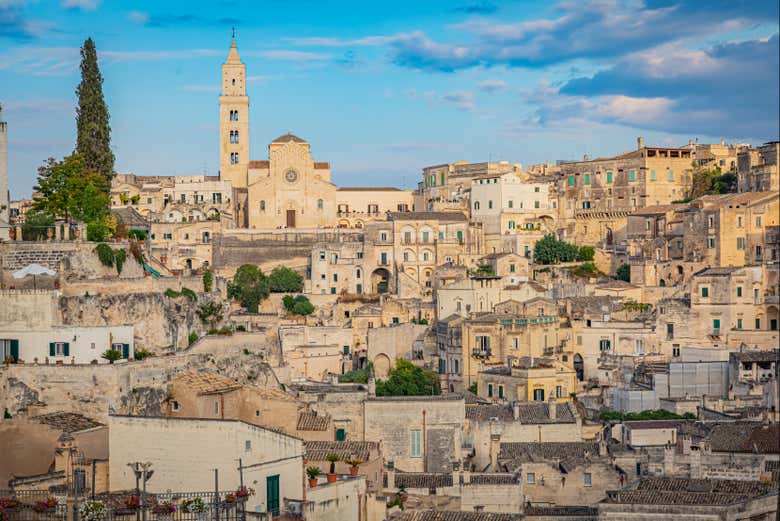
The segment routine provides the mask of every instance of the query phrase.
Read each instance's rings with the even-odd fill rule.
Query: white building
[[[225,420],[147,417],[111,416],[109,422],[110,481],[112,490],[127,490],[135,487],[134,472],[127,464],[135,462],[151,462],[154,474],[147,484],[147,490],[152,492],[181,491],[214,491],[215,468],[218,472],[220,491],[235,491],[240,485],[238,462],[242,461],[244,485],[256,491],[248,500],[247,511],[271,511],[278,515],[283,508],[283,499],[303,499],[303,442],[293,436],[237,420]]]
[[[552,218],[550,212],[548,184],[544,183],[525,182],[517,175],[513,173],[507,173],[502,175],[481,176],[472,180],[471,185],[471,215],[473,221],[482,223],[486,235],[508,233],[512,234],[521,229],[536,229],[540,219],[547,214]]]
[[[54,326],[39,330],[20,329],[0,324],[0,361],[10,356],[16,363],[20,360],[26,363],[53,364],[88,364],[94,361],[98,363],[110,363],[102,358],[102,354],[110,349],[118,351],[123,359],[134,358],[134,329],[133,325],[84,327],[76,326]]]

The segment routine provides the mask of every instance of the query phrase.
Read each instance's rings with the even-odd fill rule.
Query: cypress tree
[[[114,172],[114,155],[110,147],[110,135],[109,114],[104,98],[102,88],[103,79],[98,66],[96,49],[92,39],[88,38],[81,49],[81,81],[76,91],[78,97],[77,120],[77,143],[76,148],[83,160],[87,170],[97,172],[107,179],[106,190],[110,188],[110,181]]]

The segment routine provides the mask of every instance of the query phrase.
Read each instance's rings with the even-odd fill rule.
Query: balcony
[[[478,358],[489,358],[491,355],[491,351],[488,347],[488,349],[480,348],[476,348],[472,349],[472,356]]]

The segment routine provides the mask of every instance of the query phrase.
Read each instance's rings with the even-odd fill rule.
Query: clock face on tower
[[[285,172],[285,180],[290,183],[295,183],[298,178],[298,174],[295,170],[291,169]]]

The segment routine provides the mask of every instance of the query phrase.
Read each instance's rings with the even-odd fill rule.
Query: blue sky
[[[252,159],[266,159],[268,142],[288,130],[310,141],[316,161],[331,161],[334,182],[339,185],[389,185],[414,187],[423,166],[455,161],[511,160],[525,164],[618,153],[633,147],[639,134],[653,145],[685,144],[689,139],[758,143],[778,139],[778,1],[625,0],[565,0],[558,2],[469,0],[369,2],[300,1],[123,2],[104,0],[0,0],[0,97],[10,134],[10,180],[12,197],[28,196],[40,164],[48,156],[61,157],[72,151],[75,142],[74,91],[78,82],[78,48],[88,35],[96,41],[110,111],[117,171],[149,175],[217,173],[218,88],[221,64],[229,49],[231,28],[236,27],[238,47],[249,76]]]

